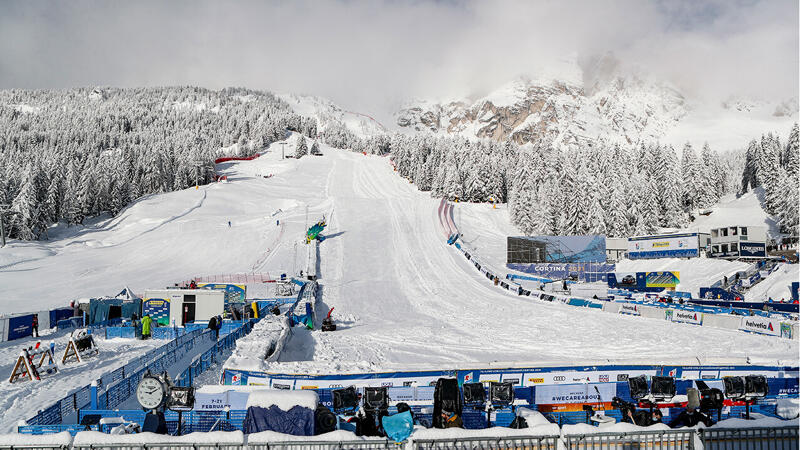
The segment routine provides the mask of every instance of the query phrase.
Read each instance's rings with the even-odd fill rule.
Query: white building
[[[767,228],[764,226],[748,226],[737,225],[717,228],[711,230],[711,249],[709,253],[710,257],[733,258],[761,258],[766,257]]]
[[[622,259],[625,255],[628,249],[628,238],[610,238],[606,237],[606,251],[607,261],[612,262],[616,262]]]
[[[172,325],[183,326],[186,322],[201,321],[206,321],[214,316],[223,314],[225,302],[225,291],[205,289],[165,289],[161,290],[146,290],[142,304],[142,315],[150,315],[155,322],[161,325]]]

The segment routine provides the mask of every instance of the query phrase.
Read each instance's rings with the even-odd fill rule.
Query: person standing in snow
[[[219,340],[219,333],[218,320],[217,316],[212,316],[209,320],[207,328],[213,330],[215,334],[215,340]]]
[[[151,328],[152,320],[150,316],[149,315],[145,315],[142,319],[142,332],[141,339],[144,340],[149,339],[151,334]]]
[[[34,314],[32,320],[32,336],[37,338],[39,337],[38,328],[39,324],[38,319],[38,314]]]

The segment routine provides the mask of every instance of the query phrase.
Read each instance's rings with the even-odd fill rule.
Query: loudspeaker
[[[354,411],[358,408],[359,400],[355,387],[352,386],[347,388],[334,390],[332,391],[333,401],[333,410],[339,412]]]
[[[637,400],[643,398],[647,396],[649,390],[647,381],[645,375],[634,377],[628,379],[629,388],[631,397]]]
[[[464,383],[462,386],[464,401],[465,404],[485,404],[485,389],[482,383]]]

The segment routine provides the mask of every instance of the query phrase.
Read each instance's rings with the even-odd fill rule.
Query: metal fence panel
[[[761,427],[757,428],[745,428],[729,429],[725,428],[699,429],[698,431],[705,450],[778,450],[789,449],[794,450],[798,449],[798,427],[782,427],[770,428]]]
[[[470,450],[474,449],[487,450],[515,449],[534,450],[557,450],[559,436],[509,436],[505,437],[500,437],[441,439],[429,439],[413,440],[413,450]]]
[[[688,429],[686,430],[671,430],[649,431],[618,433],[603,433],[579,435],[565,435],[564,439],[567,449],[574,450],[639,449],[666,450],[694,450],[694,430]]]
[[[166,450],[244,450],[246,447],[240,444],[199,443],[155,443],[139,444],[132,443],[128,444],[72,444],[72,450]]]
[[[360,440],[358,441],[300,441],[278,442],[263,444],[248,444],[248,450],[345,450],[375,450],[401,447],[386,440]]]

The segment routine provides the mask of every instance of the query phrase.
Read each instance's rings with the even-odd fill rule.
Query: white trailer
[[[220,290],[200,289],[164,289],[162,290],[146,290],[143,298],[142,311],[143,315],[150,315],[153,320],[161,324],[183,326],[186,322],[201,321],[206,321],[215,316],[224,314],[225,292]]]

